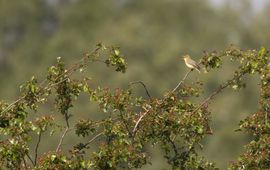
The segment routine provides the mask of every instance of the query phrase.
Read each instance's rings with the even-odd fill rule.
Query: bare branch
[[[84,144],[84,148],[85,147],[91,143],[95,140],[104,133],[102,132],[101,132],[96,135],[90,140]]]
[[[231,82],[233,81],[229,81],[223,85],[219,85],[221,86],[215,91],[207,98],[194,110],[190,113],[193,114],[197,111],[202,107],[208,103],[219,93],[233,83]],[[245,74],[241,74],[236,77],[233,79],[238,79],[244,75]]]
[[[268,125],[268,112],[265,112],[265,124]]]
[[[175,140],[170,139],[170,137],[168,137],[168,140],[169,142],[172,146],[175,153],[175,157],[178,157],[179,153],[176,145],[174,141]]]
[[[29,154],[27,152],[26,154],[27,158],[31,161],[32,165],[35,166],[35,164],[33,160]]]
[[[1,110],[1,114],[2,114],[9,110],[16,104],[22,100],[27,96],[25,95],[21,97],[7,106],[7,108],[2,111]]]
[[[196,112],[197,111],[211,100],[219,93],[224,89],[228,87],[231,83],[227,82],[227,83],[222,86],[222,85],[207,98],[192,112],[192,114]],[[191,69],[178,84],[174,89],[172,92],[175,92],[185,80],[191,71],[193,71],[193,69]],[[234,78],[239,78],[245,74],[241,74],[236,77]],[[201,61],[197,64],[200,65],[202,61],[203,60],[199,60]]]
[[[137,131],[137,128],[142,119],[149,111],[148,109],[147,111],[146,111],[140,116],[135,125],[132,132],[133,132],[134,135],[134,137]]]
[[[64,138],[67,133],[69,129],[70,128],[66,127],[65,130],[62,135],[56,149],[56,152],[59,152],[61,146]]]
[[[39,136],[38,134],[38,139],[35,149],[35,155],[34,164],[36,167],[37,162],[38,150],[41,139],[42,132],[40,130]]]
[[[134,82],[130,82],[130,85],[139,84],[141,84],[143,86],[148,97],[151,98],[151,96],[145,84],[141,81],[136,81]]]
[[[192,69],[190,70],[186,73],[184,77],[177,85],[172,91],[172,93],[176,91],[181,85],[192,71]]]
[[[23,165],[25,169],[26,170],[28,170],[27,164],[24,156],[23,158]]]
[[[69,125],[69,117],[66,112],[65,116],[66,126],[65,130],[62,135],[59,141],[58,145],[56,149],[56,152],[60,152],[59,151],[63,142],[63,140],[66,135],[68,131],[70,126]]]
[[[77,149],[79,150],[77,151],[80,151],[85,148],[94,141],[100,136],[104,133],[102,132],[101,132],[96,135],[91,139],[87,142],[79,146],[81,147]]]
[[[215,91],[207,98],[194,110],[193,110],[191,114],[195,113],[197,111],[206,104],[210,102],[210,100],[211,100],[219,93],[224,89],[229,86],[229,82],[228,84],[226,84],[223,86],[221,86]]]

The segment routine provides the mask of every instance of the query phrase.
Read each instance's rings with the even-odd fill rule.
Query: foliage
[[[103,87],[107,86],[111,88],[118,87],[126,87],[128,81],[140,80],[147,84],[153,96],[161,96],[165,90],[173,87],[180,77],[187,69],[177,58],[187,52],[196,59],[202,50],[222,49],[230,43],[236,44],[242,48],[257,48],[263,44],[267,45],[270,41],[269,26],[269,6],[266,2],[263,8],[253,10],[257,5],[250,4],[251,0],[237,1],[228,0],[218,5],[212,3],[213,0],[172,0],[168,1],[160,0],[108,0],[104,1],[96,0],[87,1],[83,0],[36,0],[20,1],[0,0],[0,86],[0,98],[11,102],[18,94],[17,87],[34,75],[40,81],[43,77],[44,69],[51,65],[57,56],[61,56],[67,66],[71,63],[81,54],[81,50],[98,41],[120,45],[126,54],[129,65],[127,74],[123,75],[119,74],[114,75],[112,70],[106,69],[98,64],[91,64],[91,70],[95,70],[94,75],[89,74],[94,80],[92,85],[96,83]],[[242,151],[240,146],[248,141],[248,137],[227,132],[236,129],[237,122],[249,113],[255,111],[256,107],[253,103],[257,102],[258,92],[256,81],[248,82],[248,88],[238,93],[224,93],[221,100],[217,100],[212,110],[216,113],[211,116],[215,123],[211,124],[215,134],[212,141],[203,143],[206,148],[202,152],[224,169],[228,162]],[[218,82],[222,82],[230,76],[231,65],[225,63],[222,67],[224,76],[217,76],[218,71],[207,74],[202,74],[201,80],[205,81],[203,95],[208,95]],[[98,109],[84,100],[79,100],[71,110],[76,109],[75,117],[84,117],[87,111],[92,119],[100,119],[104,114],[98,114]],[[58,142],[57,134],[49,138],[51,145],[42,144],[39,151],[48,150]],[[165,163],[163,168],[158,165],[165,161],[160,155],[156,155],[158,161],[152,165],[153,169],[167,168]],[[50,105],[41,105],[38,113],[45,114],[50,114]],[[73,132],[63,142],[71,140],[68,144],[73,145],[76,136]],[[138,92],[142,95],[143,89],[138,88],[132,92]],[[65,121],[55,118],[57,122],[62,125]],[[197,77],[198,73],[190,76]],[[157,146],[154,152],[159,151]],[[45,133],[42,137],[47,138]],[[56,130],[55,134],[60,133]]]
[[[108,47],[99,43],[94,51],[85,53],[82,59],[70,67],[66,67],[64,62],[60,57],[54,66],[49,67],[46,80],[39,82],[35,76],[21,86],[21,98],[11,103],[0,101],[0,132],[1,136],[0,149],[0,166],[11,169],[92,169],[126,169],[139,168],[151,163],[151,156],[146,147],[150,145],[160,147],[163,151],[163,155],[172,169],[184,169],[213,170],[218,169],[215,164],[198,154],[198,150],[203,148],[201,141],[208,135],[212,135],[210,103],[214,103],[215,96],[222,93],[224,89],[230,87],[237,91],[246,86],[243,82],[246,75],[258,73],[261,79],[260,85],[261,91],[260,107],[256,113],[252,114],[240,123],[240,131],[245,131],[252,134],[255,138],[246,146],[246,150],[237,161],[231,163],[229,169],[269,169],[270,141],[270,126],[268,121],[270,90],[270,60],[269,51],[264,48],[258,50],[241,50],[233,46],[221,52],[205,52],[201,59],[200,63],[206,72],[222,67],[223,60],[229,59],[238,63],[239,67],[233,73],[232,78],[223,83],[207,98],[200,102],[194,102],[193,98],[201,97],[203,86],[201,81],[190,84],[184,82],[192,71],[191,69],[173,90],[169,90],[160,98],[151,96],[144,82],[131,82],[127,89],[117,88],[113,90],[108,88],[94,87],[87,76],[85,71],[91,63],[101,62],[119,72],[125,73],[127,68],[126,60],[118,47]],[[86,119],[77,118],[77,124],[70,123],[73,114],[69,112],[76,100],[82,93],[88,95],[90,101],[98,104],[100,111],[106,115],[102,120],[95,120],[90,117]],[[45,132],[58,129],[63,131],[55,150],[46,153],[38,154],[39,144],[45,140],[42,136]],[[38,116],[40,106],[50,103],[50,98],[54,98],[55,111],[62,116],[66,123],[65,129],[58,126],[55,119],[56,115]],[[74,131],[78,136],[91,139],[87,142],[80,142],[67,150],[62,150],[62,144],[69,132]],[[135,84],[140,84],[146,92],[147,98],[135,94],[133,88]],[[31,156],[29,144],[32,140],[31,133],[36,133],[38,140]],[[80,79],[75,79],[74,72],[84,76]]]

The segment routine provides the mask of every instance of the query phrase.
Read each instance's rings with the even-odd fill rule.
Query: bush
[[[0,132],[1,136],[0,149],[0,166],[11,169],[125,169],[140,168],[152,161],[145,148],[148,144],[161,146],[163,154],[172,169],[191,169],[206,170],[218,169],[214,164],[198,154],[198,149],[204,149],[200,142],[206,135],[213,135],[210,125],[211,119],[211,113],[209,109],[210,102],[214,103],[215,96],[222,93],[225,88],[231,88],[235,91],[245,87],[243,80],[246,75],[260,74],[260,87],[261,91],[260,106],[257,112],[253,113],[241,122],[239,130],[252,134],[255,138],[245,148],[245,152],[239,156],[238,160],[230,164],[229,169],[270,169],[270,127],[268,115],[270,110],[270,60],[269,51],[264,48],[258,50],[241,50],[233,46],[221,52],[205,52],[199,63],[204,68],[205,72],[221,68],[223,60],[229,59],[233,62],[238,62],[239,67],[234,72],[234,76],[215,89],[209,97],[198,103],[192,102],[192,98],[201,96],[203,83],[199,81],[191,84],[184,83],[193,70],[189,71],[173,90],[169,90],[160,98],[152,97],[143,81],[131,82],[127,89],[113,89],[91,86],[85,72],[89,64],[99,62],[103,63],[112,68],[117,72],[125,73],[127,66],[125,58],[117,47],[107,47],[100,43],[92,52],[86,52],[82,59],[70,67],[66,67],[64,61],[58,57],[56,64],[48,69],[47,78],[40,83],[35,76],[20,87],[21,95],[16,101],[9,103],[0,101]],[[83,93],[88,95],[91,102],[97,102],[101,111],[108,115],[102,120],[83,119],[77,118],[77,124],[70,124],[72,114],[68,111],[73,106],[75,100]],[[52,131],[58,129],[63,131],[55,150],[38,155],[39,145],[43,140],[43,134],[48,131]],[[53,97],[56,111],[61,114],[66,124],[64,130],[56,124],[55,115],[38,116],[32,113],[38,111],[41,105],[47,105],[49,97]],[[87,143],[80,142],[66,151],[61,149],[66,136],[72,129],[78,136],[92,138]],[[134,85],[140,85],[146,92],[146,97],[136,95],[133,90]],[[37,135],[38,140],[33,151],[30,153],[31,132]],[[99,144],[94,152],[88,150],[94,141]],[[83,79],[75,79],[74,72],[82,75]],[[36,117],[33,121],[28,118]],[[104,60],[103,56],[107,56]]]

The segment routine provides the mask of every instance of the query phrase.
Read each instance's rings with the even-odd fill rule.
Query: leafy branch
[[[269,53],[264,47],[259,50],[243,50],[233,47],[219,53],[215,52],[205,52],[199,63],[207,72],[221,67],[223,57],[230,57],[232,61],[238,62],[239,68],[234,73],[233,77],[221,85],[206,98],[199,103],[192,102],[192,98],[201,96],[203,83],[199,81],[190,84],[185,82],[193,70],[189,70],[173,89],[166,93],[160,98],[152,96],[144,82],[140,81],[135,81],[128,84],[128,89],[113,89],[98,87],[92,87],[89,79],[77,80],[72,77],[73,73],[83,74],[89,63],[95,61],[104,63],[109,67],[113,67],[115,71],[125,73],[127,64],[118,47],[108,48],[98,43],[97,48],[90,53],[84,54],[83,58],[70,67],[66,68],[64,63],[59,57],[56,64],[48,69],[47,79],[39,83],[35,77],[21,86],[21,97],[11,103],[0,102],[0,132],[2,139],[0,143],[0,165],[8,169],[30,168],[40,169],[138,169],[149,163],[151,159],[147,146],[159,145],[164,150],[163,154],[171,168],[192,169],[202,169],[217,170],[216,166],[198,153],[196,146],[201,146],[200,142],[208,133],[211,114],[208,107],[210,102],[214,102],[217,95],[223,93],[225,88],[232,87],[235,91],[245,87],[242,76],[257,73],[260,77],[260,86],[261,90],[260,109],[240,122],[240,130],[250,133],[256,137],[246,146],[246,150],[237,161],[231,163],[230,169],[234,170],[244,167],[248,169],[266,169],[270,168],[269,161],[270,145],[268,117],[269,113],[270,84]],[[47,103],[52,95],[55,100],[54,104],[57,112],[62,115],[65,123],[63,127],[55,150],[39,154],[39,146],[44,139],[43,134],[50,129],[60,128],[54,122],[54,116],[40,116],[33,122],[29,119],[31,111],[38,112],[38,106]],[[79,119],[75,125],[71,124],[69,108],[73,107],[75,100],[83,93],[89,96],[90,102],[96,102],[103,119],[99,120],[87,119]],[[67,152],[60,152],[63,142],[71,130],[75,130],[75,134],[79,137],[84,137],[86,142],[80,142]],[[131,86],[139,84],[143,87],[147,98],[134,94]],[[37,133],[37,141],[33,149],[33,159],[29,153],[32,131]],[[108,51],[108,56],[104,61],[98,57],[102,51]],[[94,141],[98,142],[95,147],[91,147]]]

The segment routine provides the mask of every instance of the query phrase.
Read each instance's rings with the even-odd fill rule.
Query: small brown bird
[[[197,64],[198,63],[191,59],[192,58],[188,55],[185,55],[184,57],[183,55],[183,58],[185,62],[186,66],[192,69],[194,69],[198,71],[200,74],[200,66]]]

